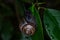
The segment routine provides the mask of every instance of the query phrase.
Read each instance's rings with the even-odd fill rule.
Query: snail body
[[[28,11],[25,11],[25,18],[22,20],[24,20],[22,24],[19,25],[19,27],[21,31],[22,32],[27,35],[33,35],[35,32],[35,23],[36,25],[35,20],[34,18],[30,12],[31,11],[26,10]]]

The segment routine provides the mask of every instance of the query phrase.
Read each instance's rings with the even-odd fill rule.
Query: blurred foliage
[[[44,39],[44,34],[46,33],[44,32],[46,30],[46,32],[50,39],[49,40],[51,39],[51,40],[60,40],[60,32],[59,31],[60,31],[60,0],[0,0],[0,40],[21,40],[22,36],[20,30],[18,26],[19,26],[19,24],[24,16],[25,17],[24,13],[25,13],[26,8],[29,9],[29,10],[35,18],[36,19],[36,25],[37,25],[36,31],[35,34],[33,36],[31,36],[32,40],[46,40],[46,39]],[[41,17],[40,16],[42,16],[42,15],[40,15],[41,13],[39,13],[39,11],[36,8],[40,7],[40,8],[43,7],[44,11],[42,11],[42,14],[44,12],[43,16],[45,17],[41,19]],[[45,2],[45,4],[40,4],[39,6],[36,5],[34,6],[35,3],[42,3]],[[43,22],[44,22],[44,24],[42,23],[42,19],[44,20]],[[49,8],[52,8],[52,9],[49,9]],[[43,25],[45,26],[43,27]],[[45,30],[44,30],[45,27]],[[53,10],[53,9],[55,9]],[[58,9],[56,10],[56,9]],[[30,9],[29,9],[30,8]],[[44,30],[44,31],[43,30]]]
[[[60,40],[60,31],[59,33],[60,29],[60,11],[51,9],[47,9],[46,7],[44,14],[44,20],[45,28],[47,32],[51,39],[52,40]]]
[[[33,4],[31,8],[30,6],[30,12],[31,10],[32,14],[36,20],[36,22],[37,28],[35,29],[37,29],[35,33],[32,37],[32,40],[37,40],[41,39],[39,40],[44,40],[43,32],[42,23],[40,18],[39,13],[36,9],[34,5]]]

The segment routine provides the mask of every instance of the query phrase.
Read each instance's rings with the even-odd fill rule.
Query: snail
[[[22,25],[24,26],[20,26],[20,28],[21,32],[22,32],[27,35],[33,35],[35,32],[35,25],[32,23],[28,23],[26,24]]]
[[[25,17],[24,17],[22,22],[19,27],[21,32],[27,35],[33,35],[35,32],[35,24],[36,26],[35,20],[30,11],[29,10],[25,10]]]

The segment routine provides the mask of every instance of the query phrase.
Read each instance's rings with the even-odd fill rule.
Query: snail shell
[[[31,23],[27,23],[29,24],[25,24],[22,28],[22,26],[20,27],[21,31],[27,35],[33,35],[35,32],[35,25]]]

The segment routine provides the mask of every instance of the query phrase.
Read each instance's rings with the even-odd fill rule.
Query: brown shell
[[[19,29],[23,30],[21,31],[28,35],[33,35],[35,32],[35,25],[33,23],[29,23],[27,24],[26,24],[22,27]],[[31,25],[32,27],[32,28],[28,30],[27,25]],[[29,33],[26,33],[27,32]]]

